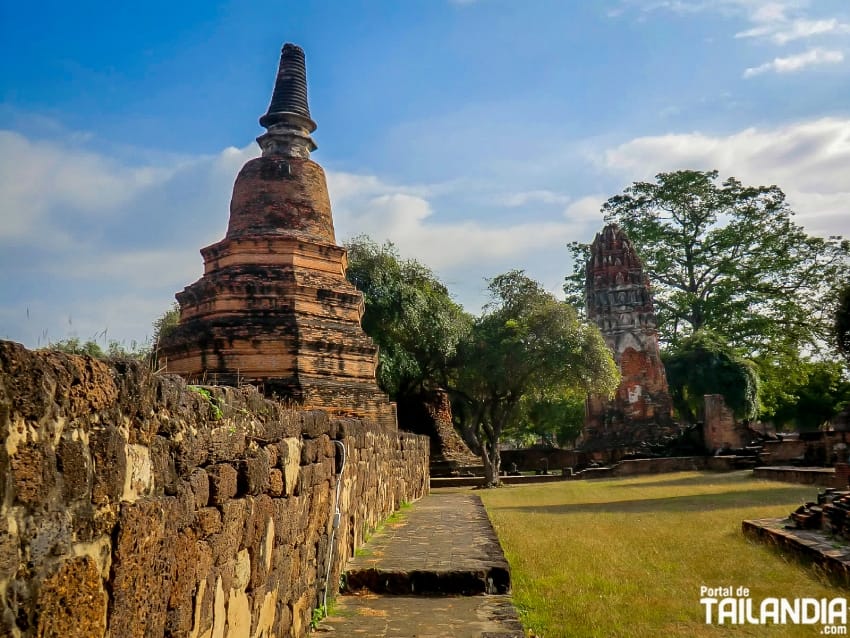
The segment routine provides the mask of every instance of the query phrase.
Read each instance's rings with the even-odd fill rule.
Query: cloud
[[[735,33],[734,38],[749,39],[782,47],[796,41],[811,41],[832,36],[832,48],[812,47],[802,53],[779,57],[760,65],[747,68],[743,71],[743,78],[749,78],[769,72],[784,73],[796,72],[814,66],[839,63],[844,60],[844,51],[835,47],[834,36],[850,34],[850,24],[847,20],[847,8],[841,9],[843,15],[824,15],[824,4],[814,4],[806,0],[714,0],[708,1],[686,0],[625,0],[624,6],[637,6],[643,13],[666,11],[682,14],[702,12],[712,12],[733,18],[744,18],[751,26]],[[821,13],[815,16],[815,10]]]
[[[597,222],[601,221],[601,207],[607,200],[609,196],[601,194],[590,195],[585,196],[571,203],[564,211],[564,217],[574,222]]]
[[[772,61],[756,67],[747,68],[743,74],[743,78],[750,78],[767,72],[786,73],[796,72],[811,66],[841,63],[844,59],[844,55],[841,51],[835,50],[812,49],[803,53],[786,57],[777,57]]]
[[[141,191],[166,179],[173,169],[160,167],[128,167],[91,152],[70,149],[48,142],[32,141],[13,131],[0,131],[0,193],[3,193],[4,204],[0,218],[0,239],[21,239],[36,233],[41,234],[48,214],[57,202],[73,210],[75,215],[95,218],[105,214],[130,200]]]
[[[436,269],[480,268],[484,266],[501,264],[508,260],[517,259],[529,251],[560,246],[570,239],[577,230],[576,223],[553,217],[551,221],[495,224],[487,223],[449,211],[442,216],[453,221],[436,221],[432,204],[427,198],[409,193],[412,189],[384,184],[375,176],[332,173],[328,175],[338,239],[365,233],[377,241],[391,240],[403,254],[420,260]],[[514,202],[516,206],[535,201],[526,191],[524,198],[520,193]],[[536,195],[562,203],[562,197],[542,196],[540,192],[533,191]],[[344,183],[343,191],[336,188]]]
[[[771,128],[750,128],[725,136],[709,135],[696,132],[637,138],[604,152],[601,162],[608,169],[619,171],[627,181],[652,179],[655,173],[686,168],[701,170],[717,169],[723,177],[732,175],[749,184],[777,184],[786,193],[790,205],[797,214],[796,220],[812,233],[820,235],[850,235],[846,212],[850,209],[850,188],[845,177],[850,171],[850,118],[823,118]]]
[[[48,141],[34,140],[14,131],[0,131],[0,231],[0,296],[4,305],[0,318],[0,337],[13,337],[33,345],[74,335],[87,339],[109,327],[141,342],[149,333],[150,323],[170,304],[175,292],[198,277],[202,271],[202,261],[197,249],[221,238],[227,219],[227,204],[236,172],[246,160],[258,153],[252,148],[227,148],[217,155],[128,161],[82,146],[90,141],[86,136],[68,136]]]
[[[783,45],[801,39],[806,39],[821,35],[832,34],[845,34],[850,32],[850,25],[840,22],[834,18],[816,20],[798,19],[788,23],[782,22],[770,24],[764,24],[735,34],[735,38],[768,38],[776,44]]]

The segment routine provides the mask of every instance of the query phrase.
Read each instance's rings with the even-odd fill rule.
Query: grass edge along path
[[[831,585],[812,568],[801,565],[795,558],[744,538],[740,521],[749,518],[784,517],[803,501],[814,500],[818,488],[752,479],[750,471],[727,473],[690,472],[607,480],[574,481],[514,487],[479,491],[511,566],[514,601],[530,634],[544,638],[577,637],[581,638],[707,636],[819,636],[821,626],[741,625],[706,625],[704,607],[699,603],[700,587],[747,586],[756,602],[768,597],[798,597],[831,598],[848,593]]]

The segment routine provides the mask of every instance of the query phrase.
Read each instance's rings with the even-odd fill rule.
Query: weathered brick
[[[282,495],[284,491],[284,484],[282,471],[278,469],[271,469],[269,472],[269,494],[274,497],[278,497]]]
[[[221,531],[223,527],[222,522],[222,514],[216,507],[204,507],[196,512],[195,524],[203,536],[217,533]]]
[[[93,473],[92,502],[97,505],[103,505],[110,501],[117,501],[122,496],[126,471],[126,464],[125,441],[118,429],[110,425],[91,432],[89,446],[93,464]]]
[[[87,460],[87,450],[85,444],[80,440],[71,440],[64,437],[60,442],[57,449],[57,467],[61,474],[63,497],[67,502],[89,497],[90,482],[89,468]]]
[[[209,478],[210,500],[211,504],[220,505],[237,495],[237,483],[238,475],[236,470],[230,464],[224,463],[220,463],[207,468],[206,472]]]
[[[195,507],[199,509],[207,506],[210,501],[210,482],[209,475],[202,469],[198,468],[192,472],[189,478],[189,482],[195,499]]]
[[[238,493],[256,495],[263,493],[268,489],[269,483],[269,465],[267,456],[263,450],[259,450],[256,456],[239,461],[239,478]]]
[[[42,637],[90,638],[104,636],[107,605],[107,595],[103,587],[99,571],[93,559],[87,556],[68,559],[62,562],[56,573],[44,580],[40,586],[36,606],[37,626],[35,635]]]
[[[48,443],[31,442],[19,443],[17,449],[10,459],[11,473],[15,499],[18,503],[32,507],[46,503],[56,479],[54,471],[55,463],[52,450]]]

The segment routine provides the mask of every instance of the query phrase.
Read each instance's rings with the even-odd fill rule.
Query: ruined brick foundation
[[[107,363],[86,357],[29,351],[17,344],[0,340],[0,594],[0,636],[119,638],[174,636],[203,638],[304,636],[307,632],[313,609],[319,606],[327,563],[336,478],[341,459],[334,441],[345,443],[347,458],[340,489],[341,522],[335,538],[329,581],[331,594],[337,590],[340,568],[362,541],[363,535],[405,501],[413,501],[426,493],[428,482],[428,439],[361,420],[331,418],[326,411],[295,411],[263,398],[252,388],[192,388],[175,376],[153,374],[139,363]]]

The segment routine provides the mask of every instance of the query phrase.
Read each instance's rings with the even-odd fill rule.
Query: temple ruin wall
[[[334,538],[328,591],[337,592],[340,568],[362,542],[363,536],[404,502],[421,498],[428,490],[428,439],[356,419],[334,417],[323,411],[299,411],[262,398],[253,388],[196,388],[174,376],[156,374],[136,362],[110,362],[52,352],[32,352],[9,341],[0,343],[0,636],[125,637],[176,636],[200,638],[303,636],[320,601],[327,568],[340,452],[334,440],[344,444],[347,456],[340,487],[341,519]]]

